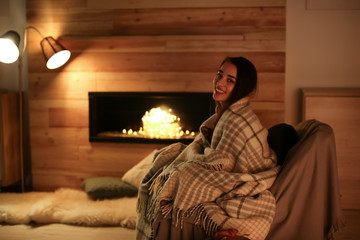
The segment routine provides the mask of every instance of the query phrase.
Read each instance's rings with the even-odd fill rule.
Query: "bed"
[[[346,224],[341,210],[337,171],[334,135],[332,128],[328,125],[315,120],[306,120],[295,127],[300,140],[291,148],[286,157],[280,173],[271,189],[277,201],[276,214],[269,233],[267,239],[332,239],[334,233]],[[0,234],[7,239],[16,239],[13,231],[24,229],[34,224],[41,224],[41,228],[49,229],[56,224],[62,223],[67,225],[61,225],[64,230],[59,232],[56,237],[68,231],[76,231],[95,232],[90,236],[96,236],[95,231],[101,227],[103,233],[109,231],[107,239],[111,239],[111,234],[122,239],[135,239],[136,211],[136,196],[125,196],[109,199],[105,198],[94,200],[94,196],[89,193],[91,188],[83,185],[83,190],[63,188],[52,192],[37,192],[17,194],[4,193],[0,195],[0,223],[17,225],[9,230],[9,225],[1,225]],[[133,186],[138,186],[156,151],[154,151],[126,173],[119,182],[125,182]],[[73,230],[69,230],[73,226],[81,226]],[[40,229],[39,227],[35,227],[33,232]]]

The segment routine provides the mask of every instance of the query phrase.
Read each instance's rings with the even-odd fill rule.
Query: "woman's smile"
[[[222,102],[227,101],[230,97],[236,83],[237,69],[235,65],[229,62],[225,62],[221,67],[215,77],[213,83],[214,90],[213,93],[213,99],[216,101]]]
[[[217,90],[215,91],[221,94],[224,94],[225,92],[226,91],[222,90],[218,87],[217,86],[215,90]]]

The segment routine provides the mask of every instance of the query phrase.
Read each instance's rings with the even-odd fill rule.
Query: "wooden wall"
[[[2,187],[6,187],[18,182],[21,178],[21,165],[19,160],[21,155],[20,154],[20,142],[19,135],[20,129],[19,110],[19,93],[2,93],[0,96],[0,163],[0,182]]]
[[[88,91],[141,91],[212,92],[212,79],[222,59],[226,56],[243,56],[252,60],[259,72],[259,89],[253,101],[254,108],[265,126],[269,127],[284,120],[285,22],[285,0],[257,0],[209,1],[205,0],[193,1],[168,1],[162,0],[150,1],[80,0],[63,1],[49,0],[27,0],[27,24],[37,27],[45,36],[52,35],[72,52],[71,61],[59,70],[47,70],[41,52],[39,42],[41,38],[33,29],[28,30],[29,92],[33,186],[35,190],[52,190],[58,187],[77,187],[84,178],[96,176],[119,176],[154,149],[163,145],[111,143],[89,143],[88,138]]]

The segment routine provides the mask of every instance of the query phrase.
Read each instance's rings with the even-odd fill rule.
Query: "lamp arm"
[[[21,54],[22,56],[23,54],[24,53],[27,46],[27,29],[32,29],[34,30],[40,35],[41,39],[44,39],[44,35],[35,27],[30,25],[28,26],[26,26],[24,34],[24,43],[23,48]]]
[[[27,26],[26,29],[33,29],[34,30],[40,35],[43,40],[44,36],[36,27],[29,25],[31,26]]]
[[[19,72],[18,82],[19,92],[19,148],[20,152],[19,154],[20,166],[21,186],[21,191],[25,193],[24,165],[24,158],[23,153],[24,155],[23,136],[24,133],[23,128],[23,96],[22,77],[22,72],[23,68],[22,57],[22,53],[19,58],[19,66],[18,64]]]
[[[21,187],[21,191],[25,193],[25,181],[24,176],[25,178],[24,169],[24,157],[23,136],[24,133],[23,128],[23,85],[22,87],[23,78],[22,74],[23,66],[22,58],[26,48],[27,44],[27,29],[32,29],[36,31],[41,37],[42,38],[44,38],[40,31],[36,28],[32,26],[28,26],[25,28],[24,37],[24,41],[23,48],[20,54],[19,59],[19,66],[18,64],[19,72],[18,82],[19,94],[19,152],[20,150],[19,157],[20,165]]]

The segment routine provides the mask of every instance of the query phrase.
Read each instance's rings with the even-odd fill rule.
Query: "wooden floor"
[[[0,226],[0,239],[3,240],[56,240],[97,240],[101,239],[108,240],[131,240],[135,239],[135,231],[133,230],[117,227],[82,227],[60,224],[48,224],[50,225],[39,226],[17,225],[13,226],[5,225]],[[347,222],[347,226],[339,231],[335,236],[335,240],[356,240],[360,239],[360,210],[348,210],[344,212]]]

